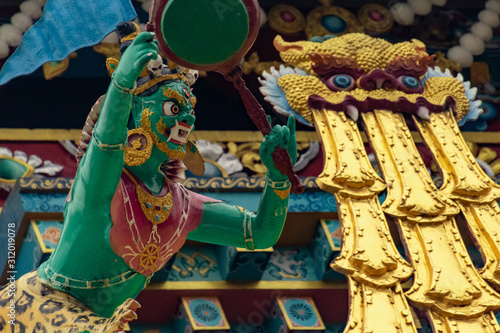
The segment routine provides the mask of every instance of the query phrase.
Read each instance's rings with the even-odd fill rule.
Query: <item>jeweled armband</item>
[[[92,134],[92,136],[98,148],[99,148],[104,151],[113,151],[124,150],[125,146],[126,148],[127,143],[125,140],[124,142],[117,144],[106,144],[100,141],[95,134],[95,131],[93,131]]]
[[[275,194],[283,200],[287,198],[289,196],[290,192],[290,184],[289,180],[281,181],[273,181],[268,177],[266,177],[266,181],[273,190]]]
[[[288,179],[283,181],[275,181],[271,180],[268,176],[266,176],[266,180],[269,185],[274,189],[282,190],[290,188],[290,182]]]
[[[256,249],[253,238],[252,222],[252,218],[251,217],[248,213],[244,212],[243,231],[245,249],[250,250],[252,251]]]

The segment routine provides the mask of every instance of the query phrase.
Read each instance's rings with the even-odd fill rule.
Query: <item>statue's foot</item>
[[[133,299],[129,299],[123,303],[121,311],[122,310],[124,312],[118,311],[120,313],[117,313],[117,318],[123,323],[127,323],[132,321],[138,318],[137,313],[136,315],[136,310],[141,307],[139,303]]]

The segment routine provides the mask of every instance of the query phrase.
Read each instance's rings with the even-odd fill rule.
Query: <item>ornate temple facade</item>
[[[303,194],[291,194],[286,225],[276,246],[256,251],[189,241],[155,276],[136,300],[142,305],[128,331],[137,333],[170,332],[360,332],[500,332],[500,303],[498,265],[500,259],[498,190],[500,182],[500,123],[497,113],[500,85],[498,29],[482,10],[500,14],[498,2],[448,4],[436,0],[425,15],[426,1],[416,1],[411,10],[357,1],[351,3],[323,1],[306,5],[290,1],[278,5],[272,1],[260,2],[267,21],[263,20],[259,37],[242,65],[246,82],[276,124],[284,121],[280,113],[293,113],[303,118],[297,132],[299,158],[294,168],[305,187]],[[115,36],[108,36],[102,43],[80,50],[63,60],[50,62],[34,73],[0,86],[0,108],[6,119],[0,130],[0,285],[7,285],[12,275],[20,276],[37,268],[54,250],[61,234],[64,207],[77,167],[74,157],[88,111],[110,82],[104,66],[106,57],[117,57],[118,45]],[[256,210],[265,181],[265,171],[258,154],[262,135],[255,130],[234,88],[217,73],[202,73],[194,91],[198,100],[196,129],[190,137],[205,158],[205,174],[200,177],[187,172],[183,185],[189,189],[249,210]],[[370,80],[390,81],[386,75],[402,78],[408,71],[419,77],[418,87],[403,92],[408,103],[400,101],[399,78],[391,89],[370,86]],[[473,27],[476,22],[492,22],[492,36],[483,43],[483,53],[456,37],[469,31],[485,36]],[[360,88],[347,99],[338,88],[347,72]],[[449,50],[459,45],[475,56],[470,64]],[[360,39],[343,37],[348,33],[365,33],[374,37],[364,47]],[[140,21],[144,22],[146,1],[133,1]],[[0,17],[12,17],[17,9],[16,5],[0,7]],[[368,98],[392,102],[363,108]],[[432,64],[440,68],[429,74],[426,67]],[[420,89],[413,101],[406,96]],[[279,86],[280,91],[274,90],[265,82]],[[287,110],[276,96],[285,98]],[[382,97],[377,90],[388,90]],[[281,65],[291,69],[279,71]]]

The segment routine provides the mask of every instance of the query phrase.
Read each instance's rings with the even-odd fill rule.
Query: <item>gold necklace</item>
[[[134,183],[136,186],[136,193],[142,210],[145,216],[149,221],[155,225],[160,224],[166,221],[169,216],[171,212],[173,203],[172,196],[172,192],[169,184],[167,180],[168,193],[162,197],[157,197],[146,192],[140,185],[127,169],[124,168],[123,170]]]

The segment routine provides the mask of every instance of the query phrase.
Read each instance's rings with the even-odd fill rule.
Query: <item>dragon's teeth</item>
[[[430,121],[430,111],[427,107],[423,106],[419,106],[417,111],[417,115],[422,119]]]
[[[358,120],[359,116],[359,111],[354,105],[350,104],[349,103],[346,107],[345,112],[350,116],[352,120],[356,122]]]

